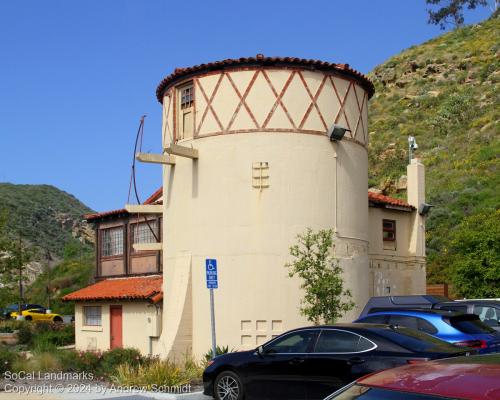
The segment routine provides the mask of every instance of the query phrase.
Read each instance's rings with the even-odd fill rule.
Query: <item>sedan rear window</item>
[[[461,315],[447,318],[444,318],[445,322],[464,333],[473,334],[478,334],[493,333],[496,331],[483,323],[482,323],[477,315],[470,314]]]
[[[366,351],[377,347],[374,343],[363,337],[357,334],[345,331],[333,329],[325,329],[322,330],[314,351],[316,353],[353,353]]]
[[[357,399],[362,400],[432,400],[436,399],[445,400],[451,400],[451,398],[426,394],[421,394],[390,390],[378,388],[374,388],[358,385],[356,384],[343,391],[339,392],[327,398],[326,400],[353,400]]]

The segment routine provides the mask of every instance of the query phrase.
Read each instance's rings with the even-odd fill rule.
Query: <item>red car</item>
[[[414,364],[386,370],[365,376],[334,393],[325,400],[380,400],[437,400],[456,399],[479,400],[500,400],[500,354],[488,354],[475,356],[450,358]]]

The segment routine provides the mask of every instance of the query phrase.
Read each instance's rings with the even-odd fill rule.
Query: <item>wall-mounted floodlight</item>
[[[347,131],[351,132],[351,130],[349,129],[336,124],[334,124],[329,128],[328,133],[328,135],[331,141],[340,141],[344,136]]]
[[[411,164],[413,153],[414,150],[418,149],[418,145],[414,136],[408,136],[409,155],[409,163]]]
[[[425,216],[429,213],[432,207],[434,207],[433,205],[426,203],[421,203],[419,206],[418,211],[420,215]]]

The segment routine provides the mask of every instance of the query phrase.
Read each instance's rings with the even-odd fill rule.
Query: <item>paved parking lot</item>
[[[16,387],[0,388],[0,400],[18,400],[22,399],[27,400],[101,400],[113,399],[128,400],[149,400],[153,399],[162,400],[211,400],[213,397],[206,396],[201,392],[197,392],[182,394],[177,394],[150,392],[134,390],[108,389],[104,390],[102,386],[94,385],[89,387],[83,386],[77,390],[69,388],[48,390],[41,386],[32,386],[33,391],[43,391],[43,395],[34,392],[28,393],[28,386]]]
[[[43,394],[22,392],[24,393],[0,392],[0,400],[42,400],[95,400],[108,399],[131,400],[211,400],[212,398],[204,395],[200,392],[195,392],[187,394],[176,394],[130,391],[123,393],[119,393],[119,391],[111,391],[103,392],[102,388],[98,387],[94,387],[89,390],[86,390],[76,393],[67,388],[63,390],[57,390],[50,392],[44,392]]]

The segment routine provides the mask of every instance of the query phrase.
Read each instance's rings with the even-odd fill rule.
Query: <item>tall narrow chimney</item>
[[[411,163],[407,166],[407,193],[408,203],[415,207],[416,209],[412,218],[411,228],[410,253],[416,256],[425,257],[425,217],[419,214],[418,211],[420,205],[425,202],[425,168],[418,158],[411,159]]]

